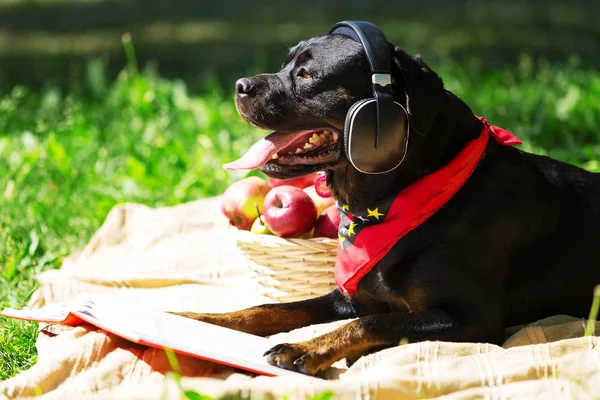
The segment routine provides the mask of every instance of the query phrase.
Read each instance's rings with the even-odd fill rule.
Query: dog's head
[[[346,115],[351,105],[357,101],[372,96],[371,73],[365,52],[361,44],[344,35],[330,34],[301,42],[290,51],[280,72],[272,74],[263,74],[238,80],[236,84],[236,106],[241,116],[255,126],[275,132],[258,142],[239,160],[227,165],[231,169],[250,169],[259,168],[268,175],[277,178],[290,178],[318,171],[326,171],[328,182],[337,198],[345,201],[363,191],[370,190],[369,186],[376,185],[379,195],[384,195],[398,185],[398,176],[417,176],[428,169],[423,165],[432,153],[432,143],[436,140],[430,134],[439,116],[446,94],[440,77],[418,57],[411,57],[398,47],[388,45],[393,59],[391,71],[394,99],[408,110],[410,119],[410,137],[407,154],[402,166],[395,171],[380,175],[367,175],[360,173],[351,166],[344,153],[343,134]]]

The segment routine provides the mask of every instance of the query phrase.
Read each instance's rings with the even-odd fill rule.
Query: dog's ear
[[[405,103],[410,116],[410,124],[412,129],[416,132],[424,136],[428,133],[435,118],[440,110],[444,94],[444,87],[443,82],[440,76],[429,68],[419,55],[412,57],[400,48],[392,45],[393,53],[392,72],[391,70],[392,77],[394,96],[401,104]]]

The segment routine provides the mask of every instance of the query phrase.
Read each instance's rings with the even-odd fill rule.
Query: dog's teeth
[[[312,138],[309,138],[309,143],[313,144],[317,142],[319,140],[314,138],[315,137],[310,137]]]
[[[297,148],[295,152],[295,154],[298,154],[302,152],[303,150],[299,148]]]
[[[274,160],[279,158],[279,155],[276,153],[277,154],[273,154],[271,158],[272,159]]]
[[[320,137],[319,134],[315,133],[314,133],[311,138],[312,139],[315,141],[317,141],[319,138]]]
[[[304,145],[304,149],[310,149],[314,146],[311,144],[307,143]]]

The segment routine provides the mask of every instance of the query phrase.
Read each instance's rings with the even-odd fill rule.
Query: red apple
[[[249,177],[235,182],[227,188],[223,195],[221,206],[221,210],[231,224],[239,229],[246,230],[250,230],[254,221],[258,216],[257,207],[262,214],[264,200],[267,194],[271,189],[270,184],[258,177]]]
[[[273,188],[267,195],[264,202],[264,210],[263,212],[265,224],[272,233],[281,237],[299,237],[308,233],[313,229],[316,219],[316,206],[310,197],[302,189],[292,186],[284,185]]]
[[[272,187],[276,187],[284,185],[288,185],[297,187],[302,189],[309,186],[314,185],[316,180],[319,175],[317,174],[310,174],[303,176],[299,177],[290,179],[277,179],[269,177],[269,181]]]
[[[317,193],[314,185],[312,186],[308,186],[302,190],[309,195],[315,204],[317,208],[317,218],[328,208],[333,205],[335,205],[335,199],[332,197],[326,198],[322,197]]]
[[[335,205],[327,208],[319,218],[318,217],[313,235],[313,237],[319,237],[338,238],[338,229],[341,221],[341,217],[339,211]]]

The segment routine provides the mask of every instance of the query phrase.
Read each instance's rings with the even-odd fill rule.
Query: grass
[[[85,82],[66,93],[50,87],[36,93],[20,85],[0,94],[0,286],[0,307],[23,307],[37,285],[34,277],[41,271],[59,267],[61,257],[80,249],[102,222],[111,207],[126,200],[156,206],[171,205],[221,193],[229,183],[245,175],[224,172],[219,166],[242,154],[262,133],[243,122],[237,114],[231,97],[215,86],[200,96],[190,96],[183,82],[162,79],[150,67],[138,74],[133,53],[129,54],[130,66],[113,82],[106,82],[103,63],[95,61],[88,63]],[[434,66],[445,79],[447,85],[465,99],[477,114],[484,115],[491,123],[506,127],[525,140],[525,149],[547,154],[595,170],[599,169],[600,151],[600,73],[582,67],[575,61],[559,67],[535,62],[524,56],[519,65],[502,71],[486,71],[476,62],[466,65],[449,62]],[[36,325],[1,319],[0,324],[0,381],[8,378],[35,363]]]
[[[199,97],[191,98],[182,82],[164,80],[147,71],[143,76],[124,71],[116,82],[109,85],[104,83],[101,64],[89,63],[87,85],[66,94],[51,88],[41,93],[33,93],[20,86],[0,98],[0,236],[0,307],[22,307],[36,287],[35,275],[43,270],[60,267],[60,258],[82,247],[115,204],[130,201],[160,206],[176,204],[220,193],[239,175],[226,173],[219,167],[248,148],[260,134],[238,117],[233,102],[216,89]],[[0,324],[0,381],[35,363],[35,325],[1,319]]]

